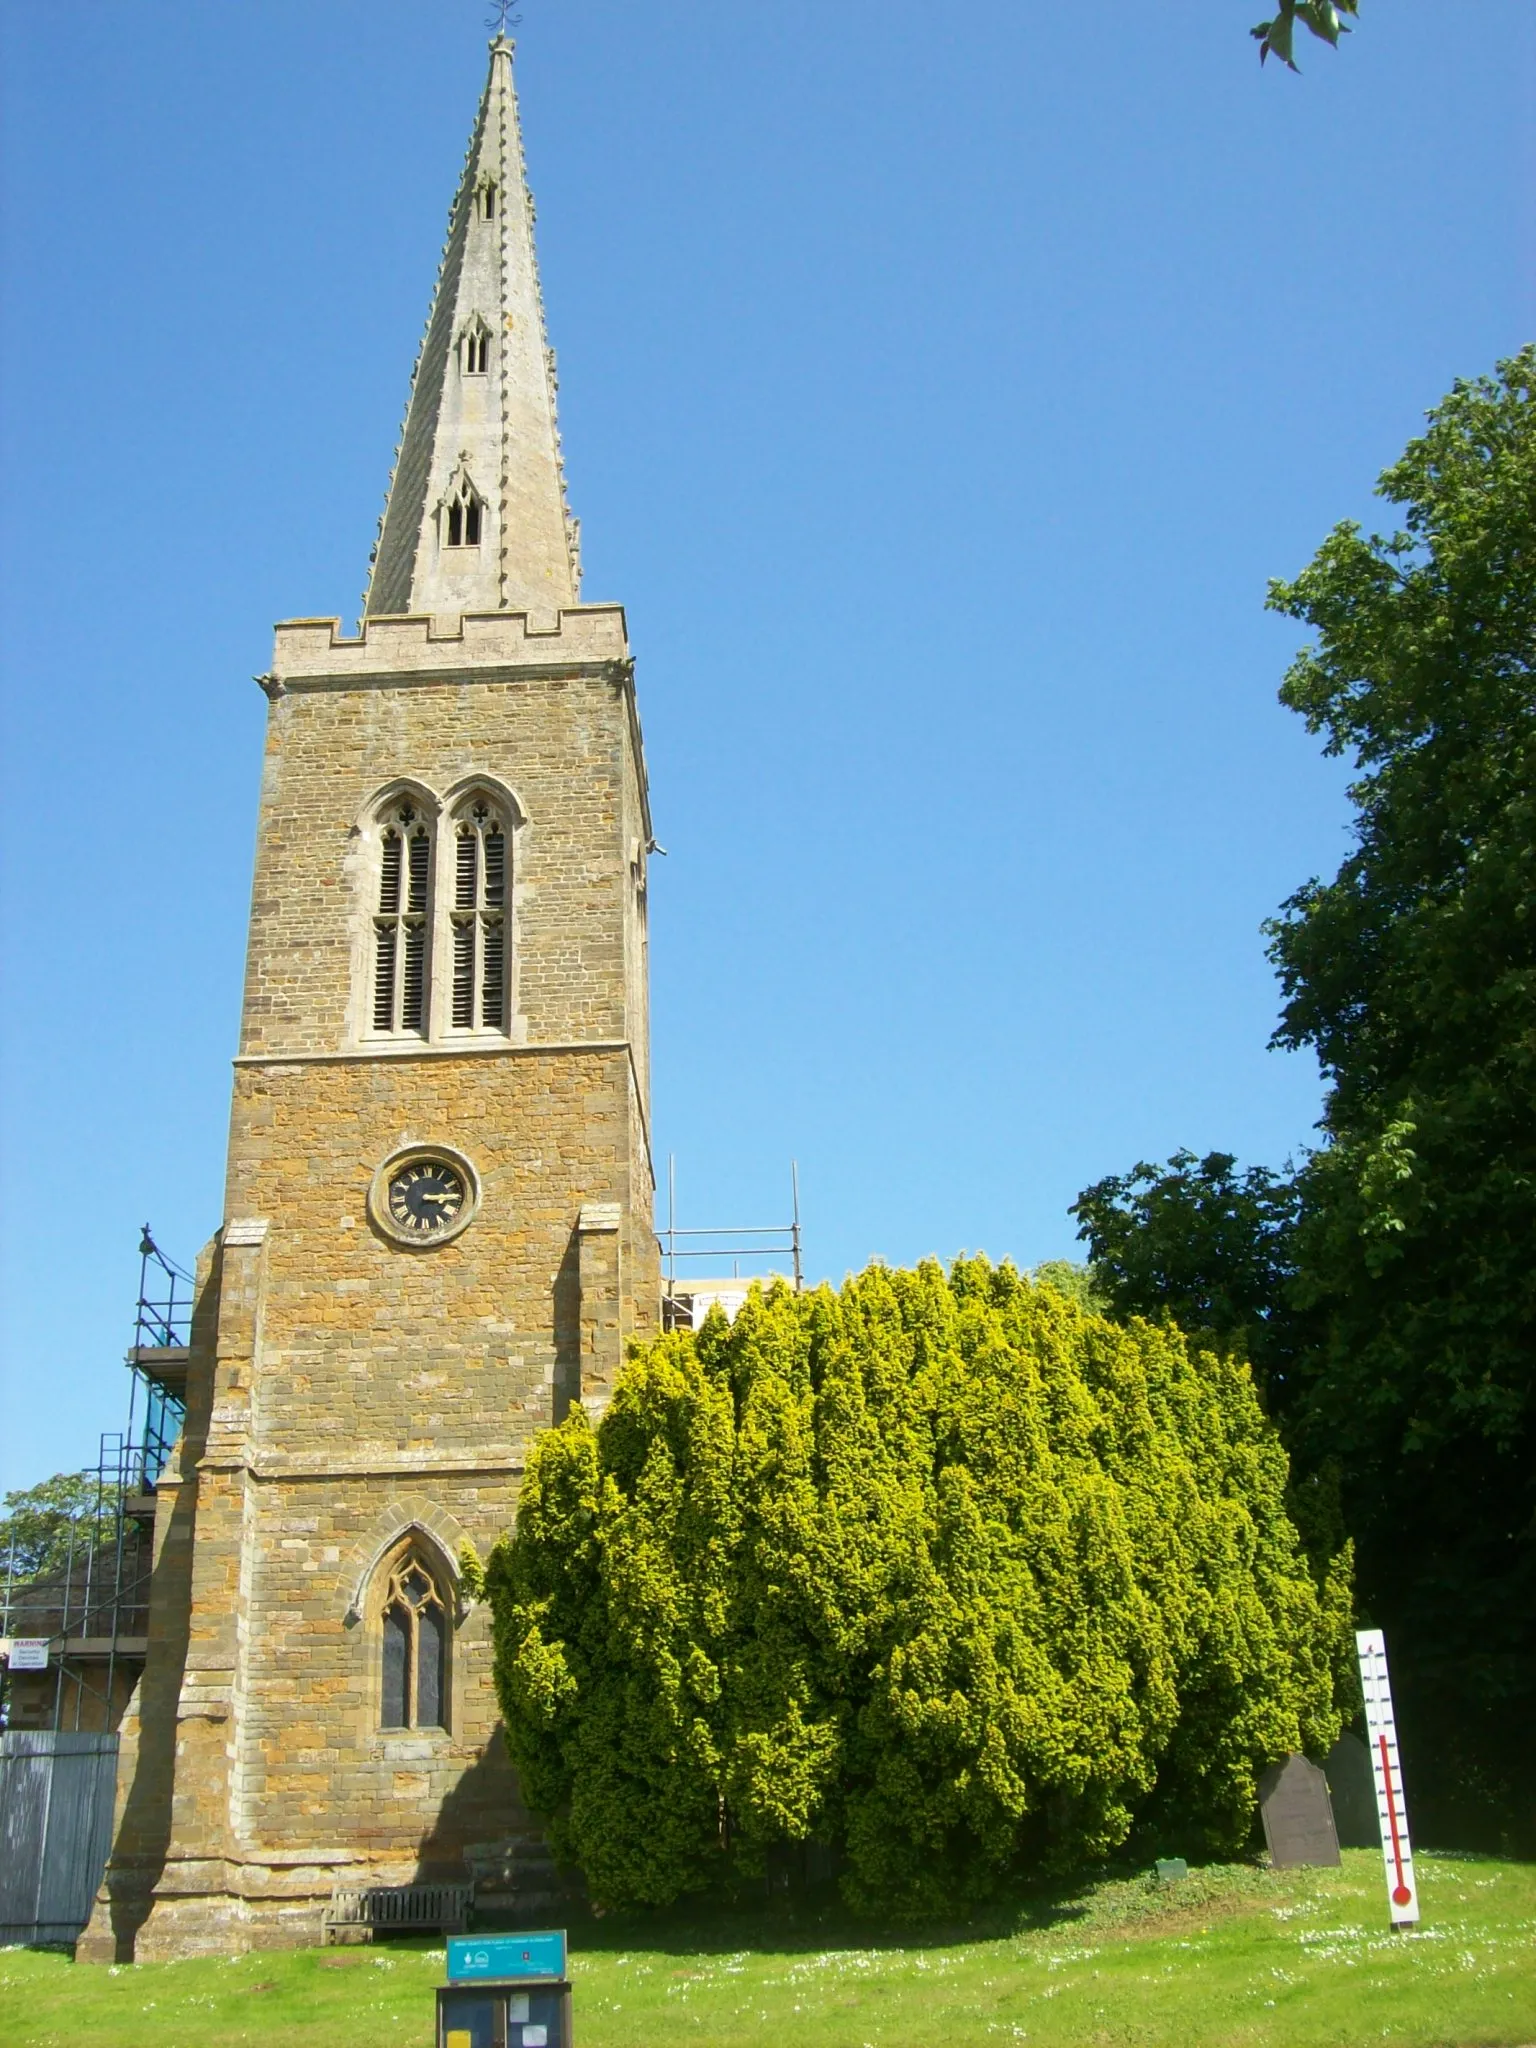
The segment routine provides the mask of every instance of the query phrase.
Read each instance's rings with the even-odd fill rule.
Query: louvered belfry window
[[[508,983],[508,840],[502,821],[488,803],[477,798],[460,818],[455,829],[454,852],[452,1025],[457,1030],[505,1030]]]
[[[392,812],[381,836],[378,897],[374,925],[373,1030],[384,1033],[421,1033],[426,1025],[426,983],[429,941],[431,839],[428,827],[414,806],[407,802]]]
[[[446,507],[446,545],[450,547],[476,547],[480,546],[482,527],[482,505],[472,486],[465,480],[450,498]]]

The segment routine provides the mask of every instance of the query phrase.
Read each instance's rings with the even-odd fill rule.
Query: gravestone
[[[1341,1861],[1325,1772],[1302,1755],[1294,1754],[1263,1772],[1258,1785],[1263,1825],[1272,1863],[1276,1868],[1306,1865],[1338,1865]]]
[[[1324,1763],[1338,1841],[1342,1847],[1380,1848],[1380,1823],[1372,1763],[1366,1747],[1354,1734],[1344,1733],[1334,1745]]]

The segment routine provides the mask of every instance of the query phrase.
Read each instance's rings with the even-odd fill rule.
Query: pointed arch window
[[[377,898],[373,926],[374,945],[371,1026],[378,1033],[421,1033],[425,1027],[429,944],[432,839],[428,822],[409,800],[389,809],[380,837]]]
[[[467,329],[461,338],[459,348],[461,371],[467,375],[482,375],[487,372],[489,349],[489,332],[483,325],[476,324]]]
[[[477,193],[477,209],[481,221],[489,221],[495,218],[497,209],[498,189],[494,180],[486,179],[479,187]]]
[[[443,518],[446,545],[450,547],[478,547],[481,541],[483,508],[481,499],[467,477],[461,477],[446,501]]]
[[[453,957],[451,1020],[455,1030],[506,1030],[509,972],[510,838],[502,811],[483,795],[474,795],[460,809],[455,820],[452,919]]]
[[[387,1576],[383,1597],[381,1639],[381,1726],[386,1729],[447,1728],[449,1614],[438,1580],[413,1544],[398,1556]]]

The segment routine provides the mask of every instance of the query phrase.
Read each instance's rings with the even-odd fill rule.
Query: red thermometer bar
[[[1384,1639],[1379,1629],[1357,1632],[1357,1649],[1375,1781],[1390,1919],[1394,1927],[1415,1924],[1420,1917]]]

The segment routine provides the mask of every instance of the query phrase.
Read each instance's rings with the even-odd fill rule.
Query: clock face
[[[390,1178],[387,1198],[390,1217],[401,1231],[424,1239],[445,1231],[456,1221],[464,1207],[468,1190],[460,1170],[444,1161],[428,1157],[418,1157],[401,1166]]]

